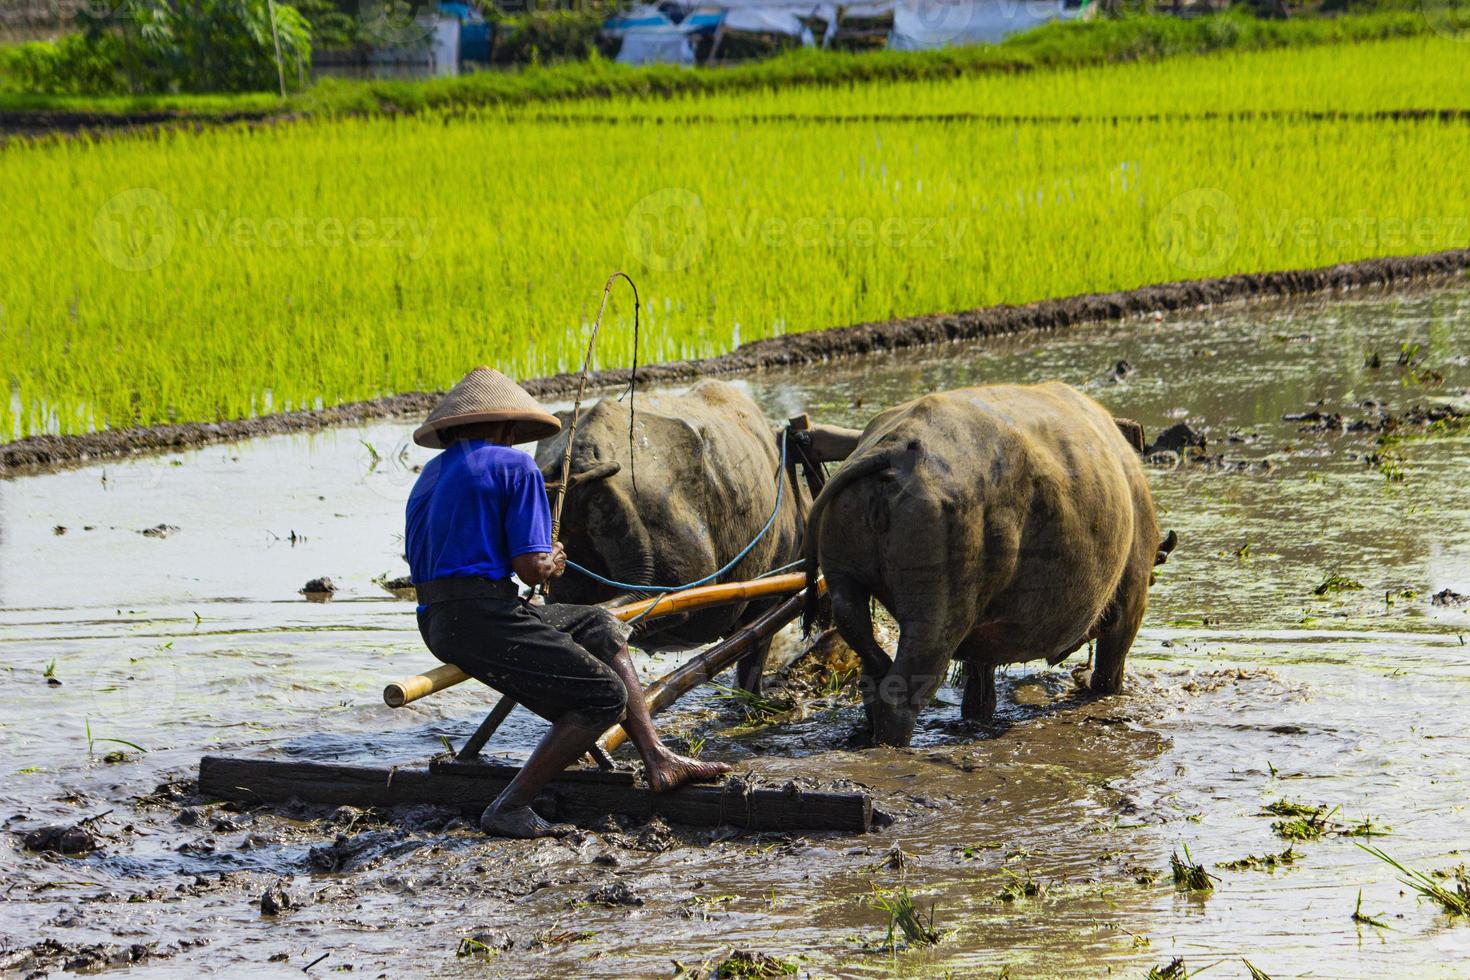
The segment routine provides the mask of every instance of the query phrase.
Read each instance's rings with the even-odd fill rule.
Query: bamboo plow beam
[[[704,586],[652,599],[644,600],[611,610],[614,616],[625,622],[641,617],[647,619],[789,593],[805,588],[805,575],[798,572],[750,581]],[[470,676],[455,666],[446,664],[389,684],[384,688],[383,699],[389,707],[398,708],[468,680]]]
[[[650,684],[644,691],[650,715],[659,713],[691,690],[713,679],[740,659],[749,648],[769,637],[798,616],[803,608],[805,590],[802,590],[724,640],[703,651],[684,664]],[[627,739],[626,732],[620,725],[607,730],[598,743],[605,753],[611,753]],[[824,588],[824,583],[819,582],[818,589]]]

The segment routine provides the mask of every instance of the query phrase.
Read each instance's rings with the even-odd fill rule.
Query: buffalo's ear
[[[588,469],[571,475],[569,482],[569,488],[575,487],[581,484],[609,478],[621,471],[621,463],[615,460],[608,460],[599,463]]]
[[[1136,452],[1143,454],[1145,446],[1145,437],[1142,425],[1136,421],[1124,418],[1114,418],[1114,422],[1126,440]]]

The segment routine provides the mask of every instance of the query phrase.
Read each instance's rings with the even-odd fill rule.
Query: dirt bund
[[[540,111],[535,102],[513,105],[449,105],[431,110],[451,119],[483,109],[502,109],[528,121],[558,125],[727,124],[797,123],[831,125],[889,123],[969,123],[995,125],[1077,125],[1095,123],[1104,125],[1199,122],[1256,122],[1267,121],[1325,123],[1354,122],[1470,122],[1470,110],[1414,108],[1366,110],[1250,110],[1096,115],[1082,114],[1014,114],[970,112],[928,113],[757,113],[729,116],[695,113],[627,116]],[[152,136],[175,130],[199,132],[209,127],[235,125],[257,128],[301,122],[328,115],[302,111],[238,110],[206,115],[175,110],[144,110],[116,113],[56,110],[0,110],[0,148],[9,140],[39,140],[52,137]],[[410,115],[414,111],[389,105],[366,110],[340,110],[330,113],[330,118],[366,118]]]
[[[1417,256],[1371,259],[1313,269],[1236,275],[1148,286],[1126,291],[1094,294],[944,314],[932,314],[782,336],[751,342],[718,357],[639,366],[639,383],[665,385],[714,376],[749,373],[825,360],[1034,331],[1048,331],[1157,313],[1191,311],[1228,304],[1272,301],[1369,288],[1392,288],[1457,278],[1470,268],[1469,248]],[[440,394],[415,392],[321,409],[283,413],[212,423],[188,423],[59,436],[38,436],[0,445],[0,479],[102,460],[182,450],[257,437],[312,431],[388,417],[426,414]],[[574,393],[578,375],[568,373],[523,382],[523,386],[538,399],[565,396]],[[589,385],[600,390],[628,385],[630,370],[619,369],[592,374]]]

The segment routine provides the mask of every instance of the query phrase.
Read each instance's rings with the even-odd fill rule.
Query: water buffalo
[[[1138,456],[1118,424],[1100,405],[1065,384],[1053,382],[1034,386],[986,386],[928,395],[881,413],[869,423],[851,457],[826,486],[811,509],[805,548],[808,578],[825,573],[837,628],[863,660],[863,698],[876,744],[908,745],[919,709],[931,699],[952,658],[966,662],[965,717],[989,720],[995,708],[994,667],[1041,658],[1055,664],[1089,641],[1098,641],[1091,689],[1100,694],[1121,690],[1125,658],[1142,620],[1152,572],[1160,547],[1154,506]],[[900,627],[896,658],[891,659],[873,637],[869,598],[877,597]]]
[[[705,380],[682,395],[638,395],[631,447],[628,403],[609,396],[584,413],[577,429],[560,533],[570,559],[610,579],[633,584],[675,585],[701,579],[726,564],[757,535],[775,508],[780,464],[779,436],[754,402],[733,385]],[[801,527],[809,499],[787,479],[781,508],[771,529],[722,581],[746,580],[798,559]],[[639,645],[671,647],[706,643],[727,634],[765,607],[737,605],[650,621]],[[616,598],[619,593],[571,569],[551,584],[551,601],[590,603]],[[563,433],[537,444],[536,459],[549,485],[560,480],[569,413],[563,413]],[[769,643],[756,648],[739,666],[739,683],[756,691]]]

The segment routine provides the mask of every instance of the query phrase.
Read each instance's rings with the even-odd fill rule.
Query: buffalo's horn
[[[621,470],[621,464],[615,460],[601,462],[586,470],[571,475],[568,486],[571,488],[583,483],[610,478]]]

